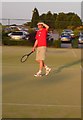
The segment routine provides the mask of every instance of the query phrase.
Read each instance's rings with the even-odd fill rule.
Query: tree
[[[67,20],[70,24],[70,22],[72,18],[75,14],[76,13],[70,12],[66,14],[67,16]]]
[[[40,21],[42,22],[46,22],[46,14],[42,14],[41,16],[40,14]]]
[[[53,17],[55,21],[57,17],[57,13],[54,13],[53,16]]]
[[[50,28],[54,28],[54,24],[55,20],[51,12],[52,11],[48,11],[46,15],[46,19],[45,19],[47,24],[48,24]]]
[[[36,27],[38,22],[39,22],[39,13],[37,9],[38,8],[34,8],[32,18],[31,23],[31,27]]]
[[[73,28],[77,27],[81,25],[82,25],[82,21],[78,15],[72,12],[66,13],[62,13],[64,12],[58,13],[60,14],[54,13],[52,15],[51,11],[49,11],[45,14],[44,12],[43,14],[39,16],[39,13],[36,7],[33,11],[32,20],[31,21],[31,25],[29,24],[31,27],[36,27],[38,22],[40,22],[38,21],[44,22],[50,26],[50,28],[55,29],[67,29],[68,27]]]
[[[70,22],[70,26],[71,25],[75,27],[81,26],[82,25],[82,21],[78,15],[76,14],[74,14]]]
[[[67,27],[67,15],[66,14],[62,12],[63,13],[59,13],[56,18],[55,24],[55,28],[59,29],[63,29]]]

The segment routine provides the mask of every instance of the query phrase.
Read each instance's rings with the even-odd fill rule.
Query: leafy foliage
[[[39,13],[36,7],[33,11],[33,13],[31,23],[31,27],[36,27],[38,22],[39,22]]]
[[[82,25],[82,21],[80,17],[76,14],[72,12],[66,13],[62,13],[64,12],[58,13],[60,14],[54,13],[52,15],[51,11],[46,12],[48,13],[44,13],[40,15],[39,14],[39,13],[37,9],[36,7],[33,11],[33,13],[31,23],[31,27],[37,27],[37,23],[40,21],[44,22],[50,26],[50,28],[57,29],[64,29],[68,28],[69,25],[71,27],[72,25],[72,28],[78,27]]]

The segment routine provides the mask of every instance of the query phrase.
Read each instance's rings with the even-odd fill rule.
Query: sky
[[[17,19],[31,19],[32,15],[32,10],[36,7],[38,10],[40,15],[43,13],[45,13],[49,11],[51,11],[53,13],[58,13],[63,12],[67,13],[70,12],[74,12],[80,16],[81,18],[81,3],[80,1],[78,2],[2,2],[2,18],[7,18],[14,19],[12,18]]]

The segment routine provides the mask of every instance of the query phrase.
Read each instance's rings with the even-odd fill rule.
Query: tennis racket
[[[32,51],[28,54],[26,54],[22,56],[21,61],[22,63],[26,61],[31,54],[34,52]]]

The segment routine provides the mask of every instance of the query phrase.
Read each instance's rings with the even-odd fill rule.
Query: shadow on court
[[[52,48],[47,51],[49,51],[48,56],[47,62],[46,62],[52,69],[51,73],[47,76],[45,75],[41,77],[34,77],[34,73],[38,70],[38,67],[34,60],[35,59],[35,55],[31,56],[29,60],[23,64],[22,65],[19,61],[20,56],[27,51],[31,51],[31,48],[25,47],[5,47],[4,45],[3,50],[4,48],[3,59],[3,87],[3,93],[4,91],[3,98],[3,117],[12,118],[16,118],[14,117],[21,118],[53,118],[61,117],[68,118],[72,118],[80,117],[81,112],[80,111],[80,103],[81,99],[80,94],[81,82],[80,77],[81,79],[80,72],[80,68],[81,62],[80,51],[79,49],[75,49],[75,53],[77,56],[76,58],[72,53],[72,49],[52,49]],[[12,53],[9,51],[13,51]]]
[[[67,64],[66,64],[58,68],[56,72],[57,73],[61,72],[64,68],[66,68],[71,67],[80,63],[81,63],[81,60],[78,60],[71,63]],[[54,70],[53,72],[55,72]]]
[[[79,58],[79,60],[66,64],[61,66],[57,68],[55,67],[56,68],[52,71],[51,72],[48,76],[45,77],[45,80],[50,80],[48,81],[53,80],[50,82],[55,81],[60,81],[64,80],[71,79],[70,77],[72,76],[67,75],[65,74],[67,73],[58,75],[58,73],[61,73],[63,69],[64,71],[65,68],[69,68],[75,65],[80,64],[81,64],[81,60]],[[45,76],[45,74],[42,75]],[[44,80],[44,78],[41,79]]]

